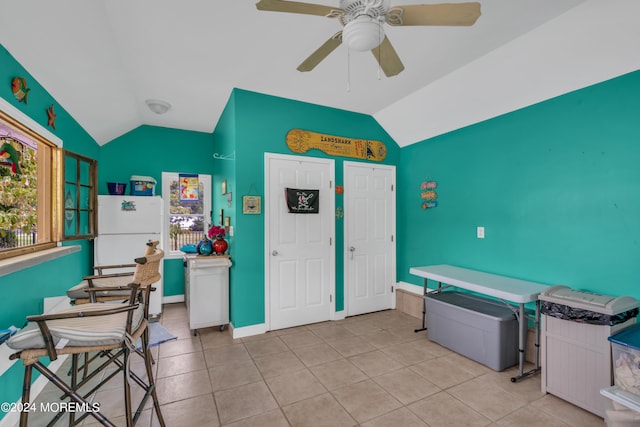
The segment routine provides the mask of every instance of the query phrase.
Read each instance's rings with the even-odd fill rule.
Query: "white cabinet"
[[[206,256],[186,255],[184,259],[185,273],[185,300],[188,314],[189,328],[197,335],[197,329],[206,327],[219,326],[221,331],[229,322],[229,270],[231,262],[228,256]]]

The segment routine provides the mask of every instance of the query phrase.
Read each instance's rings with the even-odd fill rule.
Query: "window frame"
[[[97,234],[97,185],[97,160],[82,155],[68,150],[63,149],[61,157],[61,170],[64,177],[61,181],[60,213],[61,211],[59,228],[61,241],[80,240],[86,240],[95,238]],[[67,220],[67,215],[74,213],[76,234],[67,234],[64,222]],[[75,204],[72,206],[67,206],[66,190],[69,185],[75,187]],[[76,162],[74,181],[69,181],[68,163],[67,158],[74,158]],[[81,166],[82,162],[88,164],[89,172],[88,183],[81,182]],[[81,212],[87,212],[87,223],[88,233],[81,234],[81,221],[79,220]],[[83,208],[81,198],[82,188],[88,189],[88,198],[86,208]]]
[[[178,181],[180,174],[186,174],[190,172],[162,172],[162,194],[164,210],[163,220],[162,239],[163,248],[165,253],[165,258],[182,258],[185,254],[179,250],[173,250],[171,247],[170,224],[170,185],[171,181]],[[205,224],[211,223],[212,207],[212,176],[208,174],[198,174],[198,179],[203,185],[203,213]]]

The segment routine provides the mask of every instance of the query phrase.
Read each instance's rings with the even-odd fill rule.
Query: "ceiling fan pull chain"
[[[382,59],[381,54],[382,32],[382,25],[380,25],[378,29],[379,35],[379,43],[377,47],[378,51],[378,65],[377,76],[378,80],[381,80],[381,63]]]

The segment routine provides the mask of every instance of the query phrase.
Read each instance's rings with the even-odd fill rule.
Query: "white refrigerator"
[[[161,234],[163,222],[163,204],[160,196],[124,196],[98,195],[98,236],[95,240],[94,249],[94,265],[132,264],[135,258],[143,256],[146,248],[145,244],[150,240],[158,240],[162,243]],[[152,286],[157,290],[151,293],[149,312],[150,317],[159,317],[162,311],[163,280],[162,278]],[[163,263],[160,262],[160,273],[163,277]],[[116,272],[119,270],[112,270],[109,272]]]

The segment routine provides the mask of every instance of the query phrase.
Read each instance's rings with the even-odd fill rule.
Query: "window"
[[[55,208],[55,192],[51,183],[55,181],[54,166],[58,155],[56,145],[30,129],[3,111],[0,112],[0,259],[49,248],[55,246],[56,230],[53,215]]]
[[[94,237],[95,233],[97,197],[96,185],[97,177],[97,162],[92,159],[64,150],[64,161],[63,168],[65,177],[64,181],[63,216],[63,229],[64,240],[85,239]]]
[[[0,260],[55,247],[62,240],[93,237],[93,209],[96,191],[96,161],[60,149],[62,141],[23,113],[0,98]],[[68,161],[72,165],[69,170],[64,169]],[[70,196],[64,201],[64,193]]]
[[[164,237],[164,249],[167,257],[176,257],[184,255],[180,250],[184,245],[191,244],[195,245],[203,238],[205,230],[211,223],[211,175],[193,175],[167,172],[162,172],[162,192],[165,214],[165,221],[163,233]],[[188,198],[180,195],[185,188],[188,179],[188,192],[197,197]]]

